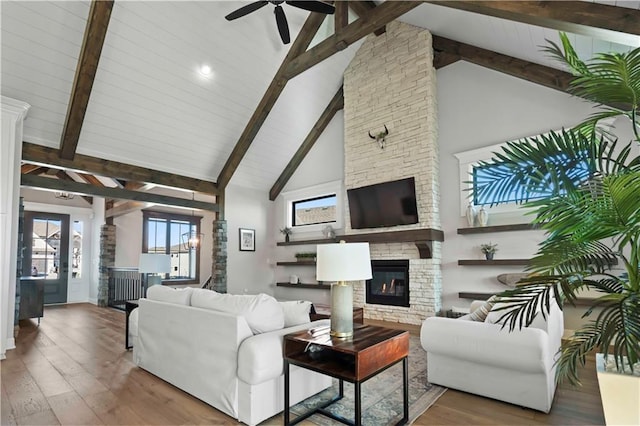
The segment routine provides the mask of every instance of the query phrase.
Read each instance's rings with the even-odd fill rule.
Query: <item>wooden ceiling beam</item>
[[[60,155],[63,159],[73,160],[77,147],[84,118],[88,104],[100,57],[107,31],[114,2],[113,0],[92,0],[84,35],[83,43],[78,60],[77,66],[61,140]]]
[[[354,12],[361,18],[366,16],[369,12],[378,6],[372,1],[348,1],[349,5]],[[386,31],[386,25],[385,25],[373,31],[376,36],[383,35]]]
[[[436,70],[456,62],[462,59],[459,55],[453,54],[447,52],[441,51],[435,51],[434,49],[434,54],[433,65]]]
[[[554,89],[569,93],[569,84],[573,77],[570,73],[508,56],[484,49],[434,35],[433,38],[433,47],[435,51],[447,53],[447,55],[456,56],[472,63],[519,78]]]
[[[128,201],[119,205],[111,207],[106,211],[105,216],[107,218],[111,217],[115,218],[121,216],[147,208],[154,205],[152,203],[148,203],[135,201]]]
[[[349,7],[347,1],[337,1],[333,3],[335,7],[334,20],[334,30],[340,29],[348,25],[348,9]]]
[[[40,145],[24,142],[22,152],[22,160],[42,164],[46,164],[91,174],[128,180],[152,183],[204,193],[211,195],[217,195],[217,187],[216,183],[132,165],[79,154],[72,160],[63,159],[58,156],[58,150]]]
[[[274,201],[283,189],[288,181],[294,173],[325,129],[338,111],[344,108],[344,103],[343,88],[341,87],[332,99],[299,148],[272,187],[269,194],[269,200]]]
[[[429,3],[510,20],[583,35],[635,47],[640,46],[640,10],[584,1],[426,1]]]
[[[64,170],[59,170],[59,168],[55,174],[57,178],[64,181],[75,182],[75,180],[67,174]],[[92,205],[93,203],[93,198],[89,196],[82,195],[81,197],[89,204]],[[57,170],[55,169],[49,169],[52,170]]]
[[[80,178],[85,182],[95,186],[102,187],[106,186],[96,177],[95,176],[83,173],[77,173]]]
[[[217,179],[217,185],[222,190],[226,187],[234,173],[240,163],[277,100],[284,89],[289,79],[284,77],[284,74],[291,61],[299,55],[305,52],[326,16],[325,14],[315,13],[311,13],[305,22],[301,30],[266,91],[222,169]]]
[[[331,36],[312,48],[301,54],[289,63],[284,74],[285,79],[291,79],[359,40],[382,26],[399,17],[421,4],[423,2],[409,1],[386,1],[378,6],[362,17],[351,23],[346,27],[337,31]]]
[[[39,165],[26,163],[21,165],[21,174],[37,174],[36,172],[41,168]]]
[[[21,186],[46,189],[97,196],[108,198],[132,200],[164,205],[218,212],[218,204],[200,201],[135,191],[117,188],[99,187],[84,183],[76,182],[72,180],[61,180],[44,177],[28,175],[21,175]]]

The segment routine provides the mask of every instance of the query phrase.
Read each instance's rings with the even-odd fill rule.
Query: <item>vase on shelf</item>
[[[290,242],[290,236],[289,234],[285,234],[285,242]]]
[[[485,253],[485,256],[486,260],[493,260],[494,256],[494,253]]]
[[[478,222],[480,226],[485,226],[488,224],[489,212],[484,209],[483,205],[477,215]]]
[[[476,213],[475,206],[470,202],[467,207],[466,213],[466,217],[468,225],[471,227],[473,227],[475,223]]]

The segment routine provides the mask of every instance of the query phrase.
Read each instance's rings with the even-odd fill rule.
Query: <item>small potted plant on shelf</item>
[[[285,242],[289,242],[290,240],[290,236],[292,233],[292,229],[288,227],[286,227],[281,229],[280,228],[280,232],[285,235]]]
[[[491,242],[486,244],[481,244],[480,249],[481,247],[481,250],[485,255],[486,260],[493,260],[494,255],[497,250],[497,244],[492,244]]]
[[[316,257],[316,253],[314,252],[300,252],[295,254],[296,260],[299,262],[308,262],[315,261]]]

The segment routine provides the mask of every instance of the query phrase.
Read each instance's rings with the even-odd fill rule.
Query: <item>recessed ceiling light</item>
[[[211,74],[212,70],[210,66],[206,65],[202,65],[199,70],[200,73],[205,76],[209,76]]]

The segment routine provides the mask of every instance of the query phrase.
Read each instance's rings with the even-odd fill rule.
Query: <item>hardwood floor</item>
[[[47,307],[41,324],[38,328],[35,321],[22,321],[16,349],[7,352],[7,359],[1,362],[1,425],[63,425],[199,424],[236,425],[237,421],[135,366],[132,361],[132,352],[124,350],[124,312],[85,304],[76,304],[63,306]],[[557,391],[553,408],[549,415],[450,389],[424,414],[416,421],[415,425],[469,425],[500,424],[509,425],[542,424],[566,425],[571,424],[604,424],[593,358],[590,358],[585,368],[582,388],[574,389],[567,385],[560,385]],[[282,416],[276,416],[265,424],[282,424]],[[420,331],[418,327],[408,326],[409,331],[414,334]],[[382,323],[395,328],[397,325]]]

